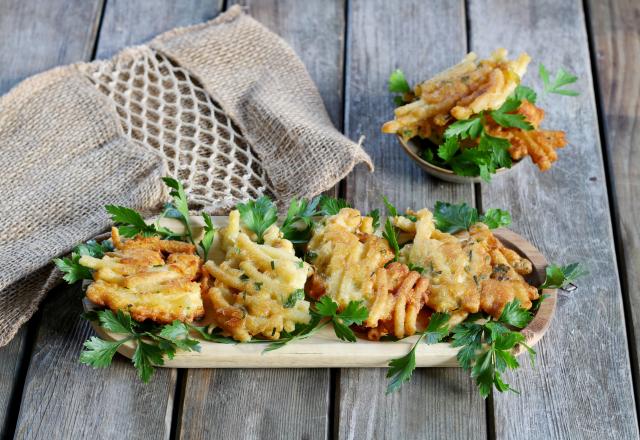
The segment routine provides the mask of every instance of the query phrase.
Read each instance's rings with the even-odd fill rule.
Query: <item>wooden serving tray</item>
[[[387,367],[390,360],[406,355],[416,341],[417,335],[394,342],[377,342],[360,339],[355,343],[343,342],[336,337],[331,326],[327,326],[309,338],[293,342],[273,351],[263,352],[269,343],[251,343],[225,344],[200,340],[201,352],[177,352],[173,360],[165,359],[164,367],[179,368],[317,368],[340,367]],[[540,285],[545,278],[546,259],[534,246],[517,234],[507,229],[496,229],[493,234],[507,247],[514,250],[531,261],[534,269],[527,279],[534,286]],[[456,356],[458,349],[451,347],[449,343],[438,343],[433,345],[421,344],[416,348],[416,365],[420,367],[458,367]],[[549,295],[543,302],[530,324],[521,331],[525,337],[528,345],[533,346],[540,340],[550,325],[556,306],[557,293],[555,289],[542,292]],[[107,340],[120,340],[121,335],[113,334],[104,330],[96,323],[92,322],[93,328],[100,337]],[[135,342],[129,341],[117,350],[126,357],[131,358],[135,350]],[[97,307],[86,298],[83,301],[85,311],[93,310]],[[227,217],[216,217],[213,222],[222,226]],[[200,222],[194,220],[194,227]],[[521,350],[516,350],[515,354],[520,354]]]

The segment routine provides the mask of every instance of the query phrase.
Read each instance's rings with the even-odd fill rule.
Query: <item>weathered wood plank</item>
[[[0,76],[0,94],[4,92],[21,80],[29,76],[60,64],[83,60],[90,56],[93,48],[103,0],[81,1],[52,0],[44,3],[36,0],[7,0],[0,3],[0,39],[2,46],[0,53],[0,63],[3,67]]]
[[[605,123],[605,142],[613,187],[614,200],[609,202],[614,205],[618,232],[618,252],[621,252],[622,262],[620,269],[623,291],[627,296],[630,307],[627,311],[627,318],[631,317],[632,331],[630,335],[637,363],[640,349],[640,274],[636,268],[640,267],[640,227],[636,219],[640,216],[640,136],[640,78],[637,74],[640,70],[640,3],[632,0],[620,1],[590,1],[588,3],[591,34],[600,91],[601,114]]]
[[[179,431],[180,438],[203,438],[208,433],[215,433],[220,437],[247,438],[326,438],[329,434],[330,369],[291,370],[287,369],[265,369],[261,370],[187,370]],[[318,87],[332,120],[336,123],[342,119],[342,61],[344,26],[344,5],[342,1],[312,1],[306,2],[266,0],[256,1],[249,0],[234,2],[248,7],[248,13],[287,41],[301,58]],[[212,399],[213,395],[225,397]]]
[[[134,2],[126,0],[109,0],[105,9],[100,38],[98,42],[96,58],[106,58],[112,56],[118,51],[125,47],[142,44],[159,34],[175,27],[180,27],[203,22],[214,18],[222,8],[222,0],[183,0],[178,2],[170,0],[138,0]]]
[[[27,326],[25,325],[8,345],[0,348],[0,438],[10,438],[14,425],[14,421],[10,419],[16,415],[11,412],[16,410],[15,405],[20,403],[13,401],[17,393],[21,391],[23,384],[20,380],[20,367],[27,368],[27,365],[22,366],[21,361],[23,357],[26,343],[26,334]]]
[[[286,40],[302,60],[319,90],[333,122],[338,128],[342,128],[343,90],[342,76],[343,66],[344,24],[344,1],[331,1],[324,5],[320,2],[302,2],[294,0],[231,0],[230,4],[240,4],[247,7],[250,15]]]
[[[43,303],[42,322],[39,328],[26,381],[15,438],[36,438],[57,439],[80,438],[122,438],[123,434],[128,438],[168,438],[172,404],[171,398],[175,388],[176,370],[159,369],[148,386],[141,383],[129,361],[117,355],[109,368],[102,370],[94,370],[78,363],[78,356],[83,342],[93,334],[88,323],[79,317],[82,312],[81,298],[82,294],[79,288],[66,287],[54,290]]]
[[[123,438],[169,438],[170,434],[176,384],[177,370],[159,369],[149,385],[141,383],[129,361],[118,355],[109,370],[97,371],[78,364],[77,360],[83,341],[93,334],[88,323],[81,319],[81,294],[75,289],[68,288],[51,294],[43,306],[42,321],[38,333],[27,379],[16,433],[18,438]],[[219,11],[214,3],[201,1],[178,5],[171,1],[137,2],[112,1],[107,4],[98,44],[98,55],[106,56],[125,45],[140,44],[157,33],[179,26],[195,23],[215,16]],[[88,59],[90,52],[77,57]]]
[[[32,0],[7,0],[0,3],[0,40],[2,44],[0,55],[0,94],[4,94],[19,81],[31,75],[60,64],[68,63],[89,57],[92,49],[101,8],[101,1],[81,1],[69,2],[54,0],[44,3]],[[15,412],[19,403],[11,400],[22,391],[23,383],[19,380],[28,366],[21,363],[26,344],[26,327],[33,323],[28,323],[7,346],[0,348],[0,437],[10,436],[15,426]]]
[[[440,1],[427,5],[418,1],[357,1],[350,2],[346,94],[345,125],[347,135],[356,140],[361,134],[366,135],[365,146],[376,166],[375,174],[371,174],[363,168],[358,168],[347,179],[347,198],[358,208],[365,211],[382,207],[381,194],[385,195],[402,210],[408,207],[432,207],[436,200],[473,203],[473,186],[449,184],[431,179],[403,152],[394,136],[380,134],[381,124],[393,116],[393,103],[387,91],[386,79],[395,68],[401,68],[411,82],[420,81],[458,62],[466,52],[464,5],[462,1]],[[411,382],[395,395],[385,396],[386,369],[342,369],[340,375],[337,431],[340,438],[481,438],[486,436],[485,406],[466,373],[459,369],[417,369]]]
[[[470,5],[471,49],[483,55],[504,44],[515,53],[526,50],[535,60],[524,82],[541,88],[536,74],[538,61],[555,71],[562,65],[575,72],[579,78],[580,97],[540,96],[539,101],[548,114],[544,126],[564,128],[568,134],[569,146],[559,153],[560,159],[549,172],[540,173],[528,161],[510,174],[488,185],[482,185],[482,201],[484,205],[510,208],[514,220],[513,229],[532,241],[552,262],[565,263],[578,260],[588,265],[593,275],[580,282],[580,288],[574,295],[561,298],[556,320],[539,345],[536,367],[527,366],[506,378],[521,394],[496,395],[494,402],[496,438],[595,438],[638,438],[638,431],[627,345],[607,196],[582,2],[578,0],[558,2],[552,0],[510,1],[471,0]]]

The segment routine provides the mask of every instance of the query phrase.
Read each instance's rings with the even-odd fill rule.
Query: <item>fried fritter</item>
[[[214,323],[238,341],[247,341],[257,335],[269,339],[279,339],[282,330],[289,332],[294,330],[296,324],[304,324],[310,321],[309,302],[304,299],[304,286],[311,269],[309,265],[296,257],[292,243],[284,238],[277,227],[273,225],[264,233],[264,244],[258,244],[250,239],[249,232],[240,229],[239,212],[235,210],[230,213],[228,226],[219,231],[221,253],[205,264],[205,269],[213,280],[206,294],[206,300],[211,306],[211,318]]]
[[[412,224],[414,231],[413,243],[407,244],[401,251],[401,261],[414,264],[424,268],[423,275],[427,277],[431,283],[427,306],[437,312],[456,313],[456,320],[462,320],[469,313],[478,312],[480,307],[480,297],[479,282],[490,275],[489,256],[480,245],[472,241],[466,240],[461,242],[457,237],[441,232],[435,228],[431,211],[424,209],[415,213],[418,220]],[[402,222],[396,221],[397,226],[402,228]]]
[[[316,299],[327,293],[338,305],[340,310],[344,309],[350,301],[362,301],[370,312],[363,326],[370,329],[382,328],[368,332],[369,338],[376,339],[389,332],[400,338],[414,334],[416,330],[416,319],[428,296],[428,280],[420,276],[418,272],[410,271],[406,265],[399,263],[392,263],[385,267],[394,257],[386,240],[373,234],[372,219],[362,215],[356,209],[344,208],[338,214],[328,218],[323,225],[316,228],[307,250],[315,256],[313,262],[316,271],[307,284],[307,293]]]
[[[369,314],[364,326],[373,329],[368,332],[368,339],[377,340],[386,334],[391,333],[397,338],[401,338],[415,334],[417,327],[418,314],[428,300],[429,292],[429,279],[422,277],[417,271],[410,271],[405,264],[395,262],[390,264],[385,268],[379,268],[374,275],[373,282],[375,293],[369,309]]]
[[[528,131],[512,127],[506,128],[499,125],[488,116],[487,121],[486,132],[492,136],[507,139],[510,143],[509,153],[513,160],[519,160],[528,155],[541,171],[547,171],[551,166],[551,164],[557,160],[557,154],[555,150],[566,146],[565,132],[561,131],[540,130],[539,127],[544,117],[544,110],[536,106],[525,100],[521,104],[515,113],[522,114],[525,118],[535,129]]]
[[[88,286],[86,294],[87,298],[98,305],[107,307],[114,311],[121,310],[129,312],[132,318],[138,321],[149,319],[159,323],[170,323],[176,320],[190,322],[203,315],[204,310],[200,292],[200,284],[196,281],[200,274],[201,259],[195,254],[195,247],[189,244],[170,240],[160,240],[156,237],[138,237],[125,241],[121,241],[117,228],[112,228],[112,238],[115,248],[114,252],[108,252],[100,259],[85,255],[80,258],[80,265],[96,270],[93,275],[95,281]]]
[[[395,119],[384,124],[381,130],[385,133],[398,133],[406,139],[416,136],[429,139],[434,134],[442,134],[445,126],[454,121],[466,119],[485,110],[493,110],[499,108],[516,88],[526,71],[530,58],[525,52],[515,60],[508,60],[506,49],[498,49],[487,59],[478,61],[476,53],[470,53],[457,65],[416,86],[413,92],[418,99],[395,109]]]
[[[527,283],[523,276],[532,273],[532,265],[530,261],[520,256],[514,251],[504,247],[495,237],[486,225],[478,223],[470,228],[469,236],[485,249],[490,254],[492,271],[489,279],[484,279],[481,283],[481,309],[496,318],[500,316],[505,305],[517,298],[523,308],[530,309],[532,305],[532,300],[538,299],[539,295],[538,290]]]
[[[383,266],[393,258],[393,254],[386,240],[374,235],[370,217],[361,216],[359,211],[349,208],[344,208],[336,215],[327,218],[324,224],[316,227],[313,235],[308,245],[308,252],[315,256],[312,262],[316,270],[314,280],[322,285],[320,294],[313,294],[317,297],[326,292],[338,305],[341,310],[347,306],[350,301],[364,301],[368,304],[373,299],[373,276],[376,270]]]
[[[513,251],[504,247],[485,224],[479,223],[471,227],[469,232],[464,231],[453,235],[439,231],[435,227],[431,211],[424,209],[413,214],[418,218],[416,222],[406,223],[400,216],[393,220],[396,226],[413,235],[413,242],[402,248],[400,261],[424,267],[423,275],[430,279],[430,284],[427,306],[435,311],[453,314],[449,324],[453,325],[463,320],[468,314],[483,311],[498,318],[506,304],[515,298],[519,299],[522,307],[529,309],[532,305],[531,301],[539,297],[536,288],[529,285],[522,276],[532,272],[531,263]]]

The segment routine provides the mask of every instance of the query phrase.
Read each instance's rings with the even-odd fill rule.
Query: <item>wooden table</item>
[[[640,4],[635,0],[467,0],[283,0],[246,1],[250,14],[286,39],[305,63],[320,90],[335,124],[353,139],[366,135],[365,146],[377,166],[374,175],[359,167],[335,190],[363,211],[380,205],[379,194],[384,192],[395,205],[421,207],[439,200],[510,209],[514,218],[513,229],[532,241],[552,261],[565,263],[580,259],[590,267],[592,275],[581,282],[579,292],[561,297],[554,324],[539,346],[536,368],[527,365],[506,379],[522,394],[500,394],[484,401],[466,373],[459,369],[421,369],[401,392],[385,397],[384,369],[230,370],[159,370],[151,384],[142,385],[128,361],[119,356],[108,370],[95,371],[76,362],[83,341],[92,333],[88,324],[80,318],[80,291],[63,287],[51,293],[36,316],[0,354],[0,433],[6,438],[210,438],[400,438],[594,438],[637,439],[638,351],[640,344],[640,167],[640,122]],[[527,52],[550,67],[567,66],[579,76],[580,98],[545,98],[548,126],[566,129],[570,144],[551,171],[541,174],[528,162],[490,184],[454,185],[430,179],[402,152],[394,138],[380,133],[379,125],[391,115],[393,105],[385,87],[391,70],[400,66],[415,82],[457,62],[470,49],[484,56],[498,46]],[[124,46],[142,43],[163,30],[211,19],[233,3],[213,0],[0,0],[0,92],[5,92],[23,78],[56,65],[110,56]],[[539,84],[534,63],[525,81]]]

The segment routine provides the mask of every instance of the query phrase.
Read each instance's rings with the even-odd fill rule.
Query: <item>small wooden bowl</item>
[[[461,176],[456,174],[451,170],[439,167],[427,161],[421,157],[421,147],[412,139],[406,140],[399,135],[397,137],[404,151],[424,170],[429,174],[444,181],[455,183],[476,183],[483,182],[480,176]],[[511,168],[499,168],[492,177],[505,173],[508,171],[513,169],[520,161],[514,161]]]
[[[262,353],[268,343],[228,344],[200,341],[201,352],[187,352],[179,351],[172,360],[165,359],[164,367],[187,368],[318,368],[341,367],[387,367],[389,360],[403,356],[409,351],[417,339],[416,335],[394,342],[371,341],[360,339],[355,343],[347,343],[337,339],[331,327],[327,326],[309,338],[290,344],[272,352]],[[530,243],[516,233],[506,229],[497,229],[493,233],[506,247],[512,249],[531,261],[534,270],[526,278],[531,285],[538,286],[544,282],[547,262],[543,255]],[[420,367],[458,367],[456,356],[459,349],[452,346],[447,342],[430,345],[422,344],[416,348],[416,364]],[[556,306],[556,290],[545,290],[541,293],[549,295],[543,302],[528,326],[521,330],[527,345],[534,346],[542,337],[550,325]],[[100,337],[107,340],[116,340],[122,337],[105,330],[96,323],[92,321],[93,328]],[[118,352],[129,358],[133,357],[136,347],[135,342],[129,341],[118,347]],[[163,219],[160,224],[178,231],[181,224],[173,219]],[[85,311],[96,310],[100,308],[84,297],[83,304]],[[214,224],[219,227],[226,226],[227,217],[212,217]],[[201,223],[200,218],[192,218],[192,227],[194,231]],[[513,354],[520,354],[523,350],[518,347]]]

